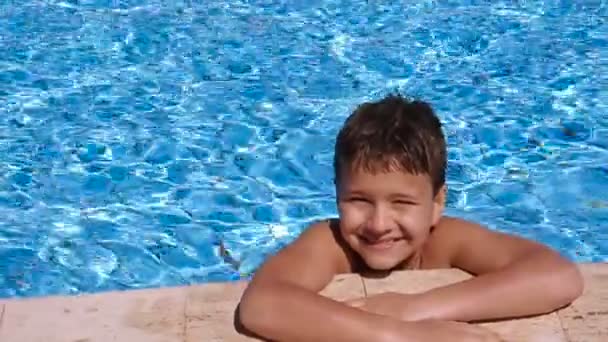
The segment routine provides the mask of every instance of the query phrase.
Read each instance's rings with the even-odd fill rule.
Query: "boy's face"
[[[430,234],[431,227],[439,221],[443,211],[445,197],[443,189],[433,196],[432,182],[427,174],[415,175],[398,171],[373,174],[357,170],[342,173],[337,189],[341,234],[354,251],[358,253],[370,268],[378,270],[387,270],[397,266],[418,252]]]

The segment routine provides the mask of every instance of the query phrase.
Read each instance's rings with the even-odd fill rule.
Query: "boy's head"
[[[335,148],[334,164],[336,187],[342,234],[347,242],[365,261],[370,267],[378,269],[390,269],[416,256],[429,234],[431,227],[437,223],[442,214],[445,198],[446,145],[440,122],[429,104],[419,101],[409,101],[398,95],[390,95],[379,101],[360,105],[346,121],[338,135]]]

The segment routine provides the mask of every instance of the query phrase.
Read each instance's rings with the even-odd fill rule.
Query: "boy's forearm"
[[[391,318],[362,311],[309,291],[289,285],[273,285],[272,288],[260,289],[252,298],[245,298],[241,304],[241,317],[243,325],[252,332],[262,337],[277,341],[287,341],[291,342],[302,341],[363,341],[387,341],[407,324]]]
[[[575,265],[557,260],[550,255],[540,255],[535,258],[523,259],[510,267],[503,270],[479,276],[462,282],[439,288],[433,289],[424,294],[426,305],[433,308],[432,317],[437,319],[473,322],[471,321],[511,318],[548,313],[568,304],[579,296],[582,290],[582,285],[579,272]]]

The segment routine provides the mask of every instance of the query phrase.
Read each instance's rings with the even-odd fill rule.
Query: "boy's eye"
[[[400,205],[416,205],[416,203],[412,201],[408,200],[397,200],[393,203]]]
[[[364,198],[358,197],[353,197],[349,199],[352,202],[366,202],[368,201]]]

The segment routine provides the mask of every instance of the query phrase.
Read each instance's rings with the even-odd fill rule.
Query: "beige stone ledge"
[[[585,277],[585,288],[583,296],[568,307],[558,312],[561,321],[570,342],[593,342],[608,341],[608,263],[601,264],[591,264],[583,265],[583,269]]]
[[[364,279],[365,288],[367,295],[371,295],[389,291],[408,293],[415,293],[424,291],[432,288],[446,285],[467,279],[470,276],[464,272],[457,270],[434,270],[430,271],[418,271],[400,272],[383,279]],[[524,319],[502,321],[498,323],[486,323],[480,324],[487,328],[496,332],[506,341],[511,342],[517,342],[521,341],[532,342],[567,342],[568,340],[561,326],[560,319],[556,313]]]
[[[236,306],[247,283],[237,282],[233,283],[215,283],[196,286],[92,294],[82,296],[0,300],[0,342],[99,342],[114,341],[137,342],[252,341],[256,340],[241,333],[234,319]],[[489,328],[496,331],[508,341],[550,342],[554,341],[583,342],[608,341],[608,263],[580,265],[586,280],[585,294],[568,307],[554,313],[537,317],[483,324]],[[338,276],[321,294],[341,301],[387,291],[413,293],[466,279],[468,274],[455,270],[397,272],[383,279],[362,278],[356,275]]]

